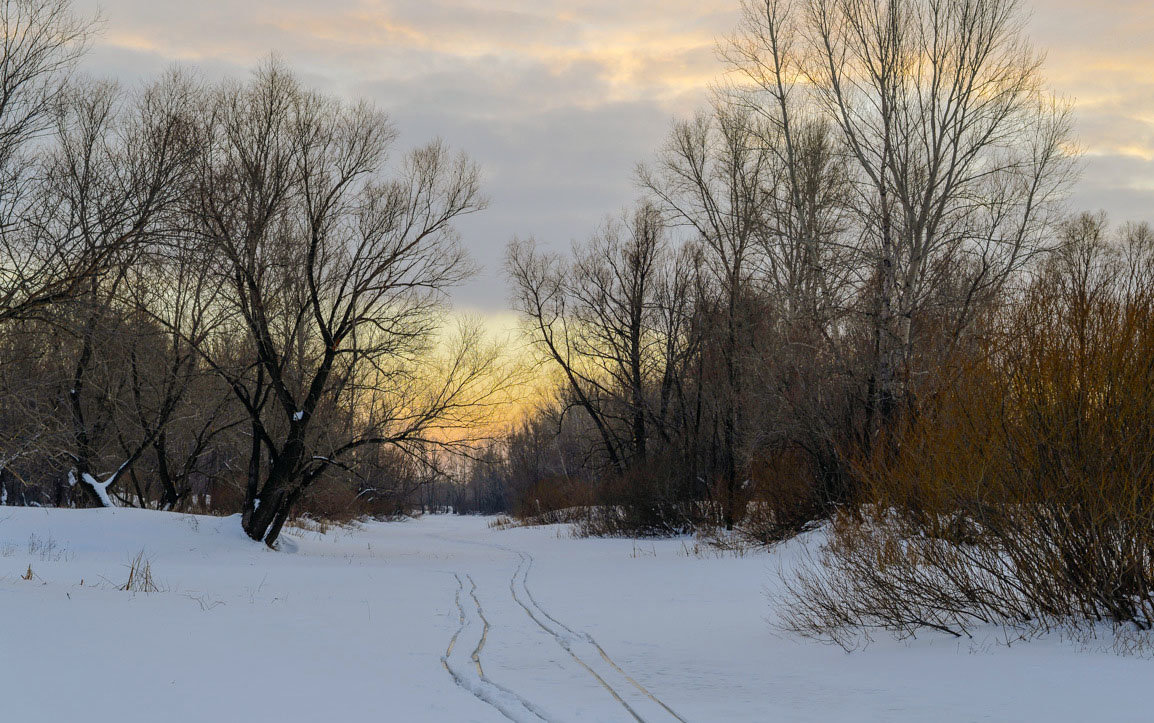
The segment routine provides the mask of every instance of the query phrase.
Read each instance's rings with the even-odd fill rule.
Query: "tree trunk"
[[[245,495],[242,512],[242,525],[247,533],[256,507],[260,476],[262,448],[259,433],[259,422],[254,420],[251,426],[251,438],[250,457],[247,472]],[[253,539],[260,539],[258,536]]]
[[[253,503],[254,508],[246,521],[242,515],[242,527],[251,539],[264,542],[270,547],[274,547],[282,525],[290,512],[292,506],[299,497],[300,489],[292,490],[295,482],[299,482],[299,464],[303,451],[303,440],[298,436],[304,432],[297,431],[269,470],[268,475],[260,489],[259,496]]]
[[[166,438],[166,433],[162,432],[154,443],[154,449],[156,456],[158,478],[162,489],[161,508],[170,511],[174,509],[180,500],[180,496],[176,488],[167,459]]]
[[[280,509],[277,513],[271,525],[264,538],[266,543],[270,547],[275,547],[277,541],[282,528],[295,505],[303,493],[303,487],[299,487],[288,495]]]
[[[88,481],[90,475],[85,464],[83,468],[79,466],[71,470],[75,480],[75,485],[81,489],[86,503],[85,507],[102,508],[110,506],[105,500]]]
[[[246,520],[242,516],[242,526],[247,535],[253,540],[262,541],[271,548],[275,543],[275,537],[270,540],[269,535],[274,522],[282,513],[287,506],[287,496],[283,487],[275,485],[270,473],[270,479],[266,481],[258,502]]]

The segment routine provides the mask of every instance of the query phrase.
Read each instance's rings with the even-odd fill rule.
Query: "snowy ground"
[[[244,539],[235,520],[128,510],[48,510],[0,508],[0,720],[9,721],[396,721],[588,720],[593,721],[1070,720],[1151,720],[1149,687],[1154,661],[1102,652],[1054,639],[1007,647],[989,641],[958,642],[935,636],[905,644],[884,640],[849,656],[837,648],[774,635],[764,594],[788,549],[722,559],[692,555],[692,541],[578,540],[559,527],[491,530],[486,518],[433,517],[326,534],[296,532],[278,553]],[[121,591],[131,559],[143,548],[162,591],[146,594]]]

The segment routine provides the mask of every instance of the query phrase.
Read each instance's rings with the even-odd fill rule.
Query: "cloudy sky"
[[[494,314],[507,305],[500,267],[503,246],[514,234],[529,235],[560,247],[588,234],[607,215],[633,199],[632,169],[658,147],[674,115],[690,113],[704,101],[707,86],[723,70],[715,57],[716,39],[736,26],[738,0],[98,0],[75,0],[80,10],[102,13],[105,27],[87,63],[87,71],[134,83],[175,62],[196,64],[209,77],[244,74],[270,52],[277,52],[313,86],[376,100],[391,113],[409,146],[440,135],[482,164],[492,207],[464,224],[465,239],[484,272],[455,295],[460,306]],[[1079,137],[1086,154],[1084,174],[1071,202],[1080,208],[1105,209],[1116,219],[1154,219],[1154,37],[1154,6],[1144,0],[1026,0],[1034,13],[1029,27],[1035,44],[1047,54],[1047,74],[1056,91],[1076,101]]]

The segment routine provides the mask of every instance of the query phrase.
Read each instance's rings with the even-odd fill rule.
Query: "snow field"
[[[694,556],[684,541],[573,540],[563,527],[491,530],[485,518],[438,516],[318,534],[293,530],[278,553],[244,538],[237,520],[132,510],[54,510],[0,507],[0,721],[88,721],[535,721],[1150,720],[1147,690],[1154,662],[1069,643],[1057,637],[1007,647],[990,638],[958,641],[935,635],[904,643],[883,640],[848,656],[837,647],[787,637],[774,630],[765,592],[776,584],[776,570],[792,561],[799,543],[740,557]],[[142,549],[161,591],[147,594],[122,591],[130,562]]]

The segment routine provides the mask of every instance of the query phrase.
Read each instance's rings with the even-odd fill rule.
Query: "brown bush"
[[[347,480],[336,478],[319,481],[313,485],[298,505],[294,515],[298,517],[306,516],[314,519],[337,524],[345,524],[369,514],[368,506],[363,499]]]
[[[536,524],[550,524],[574,521],[581,511],[592,503],[591,489],[588,483],[568,477],[547,477],[532,484],[515,498],[513,508],[513,515],[523,523]]]
[[[748,500],[744,505],[745,514],[738,526],[738,531],[752,542],[767,545],[793,537],[809,528],[824,517],[823,504],[809,457],[800,450],[788,448],[771,457],[760,460],[751,466],[748,489]]]
[[[858,632],[881,628],[906,636],[928,627],[963,635],[979,622],[1025,626],[1040,630],[1105,621],[1148,629],[1154,624],[1154,305],[1147,293],[1118,287],[1116,274],[1053,268],[995,327],[978,352],[942,377],[952,379],[862,464],[868,505],[835,517],[826,546],[790,577],[785,622],[793,630],[847,642]]]

